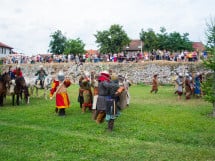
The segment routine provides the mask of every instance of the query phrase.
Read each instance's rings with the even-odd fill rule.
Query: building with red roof
[[[194,51],[199,52],[203,52],[205,49],[205,47],[203,43],[201,42],[193,42],[192,46],[194,50]]]
[[[0,59],[1,57],[5,57],[13,52],[12,51],[13,48],[1,42],[0,43]]]
[[[141,40],[131,40],[131,42],[127,45],[129,46],[125,46],[123,49],[123,51],[128,53],[129,52],[141,52],[141,48],[143,47],[143,44]]]

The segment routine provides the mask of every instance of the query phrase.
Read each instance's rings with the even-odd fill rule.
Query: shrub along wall
[[[179,63],[181,62],[158,61],[149,61],[151,62],[131,63],[84,63],[83,65],[79,65],[72,63],[51,63],[43,64],[44,69],[46,70],[48,74],[57,74],[61,70],[65,71],[65,75],[69,76],[74,80],[72,81],[78,82],[79,77],[85,71],[94,71],[97,73],[104,70],[111,70],[116,73],[127,77],[131,82],[136,83],[147,83],[145,84],[151,83],[154,74],[158,74],[158,79],[161,84],[171,84],[173,80],[177,73],[182,73],[184,76],[186,72],[187,73],[195,74],[196,72],[205,73],[210,72],[204,68],[202,62],[185,62]],[[21,64],[20,66],[22,70],[24,77],[34,77],[34,75],[39,68],[40,64]],[[3,71],[8,71],[9,65],[3,65]],[[13,63],[13,68],[17,67]]]

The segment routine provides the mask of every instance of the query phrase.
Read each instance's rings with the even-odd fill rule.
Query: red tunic
[[[22,77],[23,76],[21,70],[16,69],[14,70],[13,71],[13,72],[15,76]]]
[[[69,98],[67,92],[66,88],[70,86],[71,83],[70,80],[65,80],[63,84],[62,84],[58,81],[54,80],[53,84],[52,85],[52,89],[50,91],[50,97],[52,97],[55,92],[57,92],[56,95],[56,107],[59,108],[69,108],[70,104]]]

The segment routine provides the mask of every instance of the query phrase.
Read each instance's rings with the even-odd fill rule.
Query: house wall
[[[0,58],[3,57],[4,57],[10,54],[11,53],[11,49],[2,47],[0,47]]]

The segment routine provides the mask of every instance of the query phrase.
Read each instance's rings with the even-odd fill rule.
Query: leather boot
[[[86,111],[86,107],[82,105],[82,113],[85,113]]]
[[[99,112],[97,117],[96,122],[98,124],[102,123],[104,121],[105,113],[106,112],[101,111],[103,112]]]
[[[96,120],[97,115],[97,111],[96,110],[92,110],[92,120]]]
[[[66,109],[63,108],[59,109],[59,116],[65,116],[65,110]]]
[[[108,131],[112,132],[114,125],[114,119],[110,119],[108,122]]]

